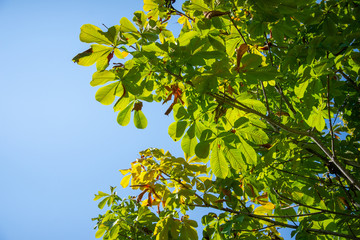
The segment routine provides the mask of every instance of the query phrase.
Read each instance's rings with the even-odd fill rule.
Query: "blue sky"
[[[1,112],[0,120],[0,188],[2,192],[0,199],[0,240],[12,240],[27,239],[34,240],[95,239],[94,223],[90,220],[101,212],[97,207],[97,202],[91,201],[98,190],[107,192],[110,185],[118,187],[122,176],[117,170],[128,168],[131,161],[136,158],[138,152],[149,147],[163,148],[178,156],[182,156],[180,144],[172,141],[167,132],[167,126],[173,121],[172,117],[164,116],[167,107],[159,104],[145,104],[143,110],[148,120],[148,128],[140,131],[134,127],[132,122],[126,127],[119,126],[111,106],[103,106],[94,99],[96,88],[92,88],[89,83],[95,67],[81,67],[70,60],[78,53],[88,49],[88,45],[79,41],[80,28],[83,24],[90,23],[103,28],[102,24],[109,26],[116,25],[123,16],[132,19],[132,12],[142,9],[143,0],[109,0],[105,2],[86,0],[40,1],[0,0],[0,25],[1,29],[0,46],[0,108]],[[131,191],[118,188],[119,196],[134,195]]]
[[[137,10],[142,10],[142,0],[97,1],[87,0],[40,1],[0,0],[0,24],[1,28],[0,47],[0,112],[0,187],[1,191],[0,204],[0,240],[36,239],[40,240],[95,239],[92,218],[101,212],[97,207],[97,203],[92,200],[97,190],[108,191],[110,185],[118,187],[122,176],[117,169],[129,168],[129,163],[136,158],[138,152],[149,147],[157,147],[166,149],[181,157],[180,145],[172,141],[167,132],[167,126],[173,121],[172,117],[165,116],[166,107],[159,105],[145,105],[143,110],[148,119],[148,129],[138,131],[131,122],[127,127],[119,127],[111,106],[103,106],[94,99],[96,88],[92,88],[89,83],[95,67],[81,67],[70,60],[78,53],[87,49],[88,45],[79,41],[80,28],[83,24],[90,23],[98,26],[119,24],[119,20],[124,16],[132,20],[132,13]],[[125,196],[130,195],[129,191],[118,189],[119,194]]]

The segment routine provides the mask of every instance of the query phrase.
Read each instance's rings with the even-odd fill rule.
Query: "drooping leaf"
[[[121,126],[125,126],[129,124],[131,116],[131,112],[134,104],[132,101],[131,103],[129,103],[127,107],[118,113],[117,121]]]
[[[136,111],[135,109],[134,114],[134,123],[136,128],[141,129],[145,129],[147,126],[147,120],[143,112],[140,110]]]

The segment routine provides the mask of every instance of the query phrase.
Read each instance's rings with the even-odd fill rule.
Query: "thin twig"
[[[267,36],[265,32],[264,31],[264,35],[266,42],[266,46],[267,44],[270,59],[271,65],[274,66],[273,61],[271,50],[271,49]]]
[[[238,28],[237,26],[231,17],[230,12],[228,15],[230,20],[240,35],[245,45],[246,44],[247,45],[246,41],[241,32]]]
[[[286,104],[293,113],[295,116],[296,114],[296,112],[292,105],[288,100],[284,94],[280,85],[281,84],[276,83],[275,88],[277,91],[279,93]]]
[[[331,149],[333,158],[336,158],[334,147],[334,133],[331,119],[330,102],[330,78],[328,74],[327,79],[327,107],[328,113],[329,123],[331,138]]]
[[[340,69],[335,72],[337,72],[341,74],[346,80],[350,82],[357,91],[360,92],[360,87],[356,84],[357,83],[353,80]]]
[[[321,211],[324,213],[334,214],[343,216],[351,218],[356,218],[360,219],[360,216],[347,214],[346,213],[336,212],[324,209],[322,209],[310,206],[297,201],[293,199],[291,199],[282,195],[275,189],[273,189],[276,194],[281,198],[285,200],[290,201],[301,206],[303,206],[312,209],[316,210]]]

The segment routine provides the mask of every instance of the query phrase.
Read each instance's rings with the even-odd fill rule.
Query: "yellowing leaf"
[[[182,16],[178,19],[178,23],[185,25],[182,27],[188,27],[186,28],[191,29],[192,27],[189,20],[186,16],[182,15],[184,16]]]
[[[125,17],[123,17],[120,21],[120,31],[123,32],[131,32],[135,33],[138,32],[136,28],[132,23],[132,22]]]
[[[122,173],[121,174],[125,175],[130,172],[132,171],[129,169],[125,169],[127,170],[120,169],[122,170],[118,170]]]
[[[127,55],[128,56],[129,53],[125,51],[121,51],[117,48],[115,48],[114,52],[116,57],[120,59],[124,59]]]
[[[124,188],[126,188],[129,184],[131,176],[131,174],[124,176],[120,183],[120,185]]]
[[[258,215],[271,214],[272,211],[275,207],[275,205],[270,202],[268,202],[264,205],[262,205],[258,207],[254,210],[254,213]]]
[[[144,5],[143,7],[144,11],[149,11],[154,9],[158,7],[158,5],[156,2],[155,4],[153,0],[144,0]]]
[[[299,99],[303,98],[305,92],[308,86],[309,82],[309,80],[308,80],[304,82],[299,84],[300,85],[295,86],[294,91],[297,96]]]

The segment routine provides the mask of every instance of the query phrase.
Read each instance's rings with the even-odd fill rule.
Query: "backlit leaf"
[[[136,128],[141,129],[145,129],[147,126],[147,120],[144,114],[141,110],[137,111],[135,109],[134,114],[134,123]]]
[[[125,176],[124,176],[121,181],[120,184],[123,188],[125,188],[129,185],[130,179],[132,175],[130,174]]]
[[[134,103],[132,101],[124,110],[120,111],[117,118],[117,122],[122,126],[125,126],[129,124],[131,116],[131,111],[133,107]]]
[[[214,173],[216,177],[223,178],[223,180],[227,176],[229,171],[229,167],[227,162],[224,156],[223,150],[221,149],[221,145],[217,144],[214,144],[212,150],[210,158],[210,164],[211,168]]]
[[[80,40],[80,41],[88,43],[94,43],[111,45],[112,43],[105,35],[105,33],[99,28],[91,24],[86,24],[81,27]]]

